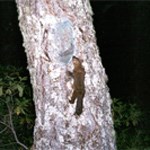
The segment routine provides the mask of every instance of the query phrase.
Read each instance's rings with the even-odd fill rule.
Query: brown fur
[[[80,115],[82,112],[83,104],[83,100],[85,92],[84,80],[85,78],[85,71],[82,65],[80,60],[76,57],[74,56],[72,60],[73,62],[74,67],[72,75],[74,79],[73,88],[74,91],[73,92],[70,102],[72,105],[75,101],[75,99],[77,99],[76,110],[76,112],[74,112],[78,115]]]

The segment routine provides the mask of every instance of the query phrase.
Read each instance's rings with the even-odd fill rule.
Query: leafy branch
[[[18,144],[22,147],[27,150],[28,149],[27,146],[26,147],[23,143],[19,142],[21,141],[19,140],[14,127],[12,116],[12,110],[8,103],[8,101],[6,104],[8,109],[9,119],[9,123],[7,124],[1,121],[0,122],[2,124],[6,126],[0,133],[3,133],[8,127],[12,132],[14,137],[17,144]]]

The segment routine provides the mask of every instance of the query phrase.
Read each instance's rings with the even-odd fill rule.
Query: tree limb
[[[16,132],[14,128],[12,117],[12,112],[10,107],[8,103],[7,102],[7,106],[9,113],[9,118],[10,124],[10,128],[12,132],[17,143],[18,144],[27,150],[28,149],[24,144],[20,142],[17,136]]]

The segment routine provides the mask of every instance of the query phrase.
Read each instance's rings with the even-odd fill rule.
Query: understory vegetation
[[[138,105],[134,102],[129,102],[127,103],[123,102],[119,99],[114,98],[113,101],[112,108],[114,120],[114,125],[116,133],[117,142],[117,146],[118,150],[150,150],[150,135],[149,124],[150,126],[149,116],[148,112],[145,112],[140,109]]]
[[[35,117],[35,112],[34,105],[32,99],[32,89],[29,80],[29,76],[26,70],[19,68],[19,69],[12,66],[8,66],[4,67],[0,66],[0,137],[1,135],[0,142],[0,150],[17,150],[21,150],[26,149],[32,145],[33,141],[33,132]],[[114,98],[112,105],[112,111],[114,119],[114,124],[116,132],[118,150],[150,150],[150,136],[149,125],[150,123],[148,118],[150,114],[143,112],[135,102],[124,102],[119,99]]]

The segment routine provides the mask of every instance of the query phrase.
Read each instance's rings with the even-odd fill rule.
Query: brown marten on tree
[[[75,101],[75,99],[77,99],[76,110],[75,114],[80,115],[82,112],[83,104],[83,100],[85,92],[84,80],[85,78],[85,71],[80,60],[77,57],[73,56],[72,60],[74,67],[72,74],[70,71],[69,73],[73,78],[74,79],[73,88],[73,93],[70,101],[69,101],[72,105]]]

